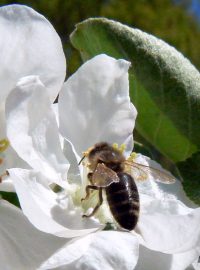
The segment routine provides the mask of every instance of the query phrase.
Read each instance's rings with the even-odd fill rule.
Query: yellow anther
[[[126,145],[125,144],[121,144],[120,148],[119,146],[119,150],[121,153],[125,153],[124,152],[126,148]]]
[[[9,141],[7,139],[4,139],[0,140],[0,153],[5,151],[7,149],[9,145]]]
[[[116,150],[117,150],[121,153],[123,154],[126,148],[126,145],[125,144],[121,144],[120,147],[117,143],[113,143],[112,147]]]
[[[115,150],[119,150],[119,145],[117,143],[113,143],[112,146]]]
[[[127,160],[130,161],[134,161],[136,159],[137,155],[137,153],[136,152],[132,152],[128,158]]]

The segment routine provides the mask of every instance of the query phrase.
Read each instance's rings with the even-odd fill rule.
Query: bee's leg
[[[93,190],[99,190],[99,187],[92,185],[87,185],[85,191],[86,189],[86,194],[85,198],[82,198],[81,201],[88,199],[90,195],[90,191]]]
[[[102,190],[101,186],[100,188],[95,186],[96,187],[94,188],[99,190],[99,202],[98,203],[93,210],[91,214],[87,215],[83,215],[82,217],[88,217],[86,218],[93,216],[97,211],[103,202]]]
[[[89,181],[93,186],[92,178],[93,174],[91,171],[90,174],[89,172],[87,176]]]

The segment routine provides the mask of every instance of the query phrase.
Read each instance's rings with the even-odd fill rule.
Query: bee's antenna
[[[85,159],[86,155],[84,155],[79,162],[78,164],[79,166],[84,159]]]

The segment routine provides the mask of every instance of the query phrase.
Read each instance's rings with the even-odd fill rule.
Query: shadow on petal
[[[95,219],[82,218],[82,213],[81,209],[74,209],[70,211],[69,209],[66,209],[66,211],[63,211],[63,209],[57,205],[58,206],[54,206],[51,210],[51,213],[52,217],[56,222],[65,227],[72,230],[81,230],[88,229],[92,228],[97,227],[100,225],[98,221],[94,220]]]
[[[138,262],[136,266],[135,270],[145,270],[149,269],[158,270],[169,270],[171,265],[172,259],[172,255],[166,254],[160,252],[156,252],[144,247],[145,246],[140,245],[139,252],[139,257]]]

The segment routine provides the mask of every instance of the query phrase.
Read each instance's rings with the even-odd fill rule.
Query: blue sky
[[[199,21],[200,23],[200,0],[193,0],[190,2],[192,2],[190,7],[188,11],[190,12],[188,13],[195,15],[196,17]],[[175,1],[173,2],[178,4],[182,2],[182,0],[173,0]]]
[[[200,0],[192,0],[192,4],[189,11],[195,14],[200,21]]]

